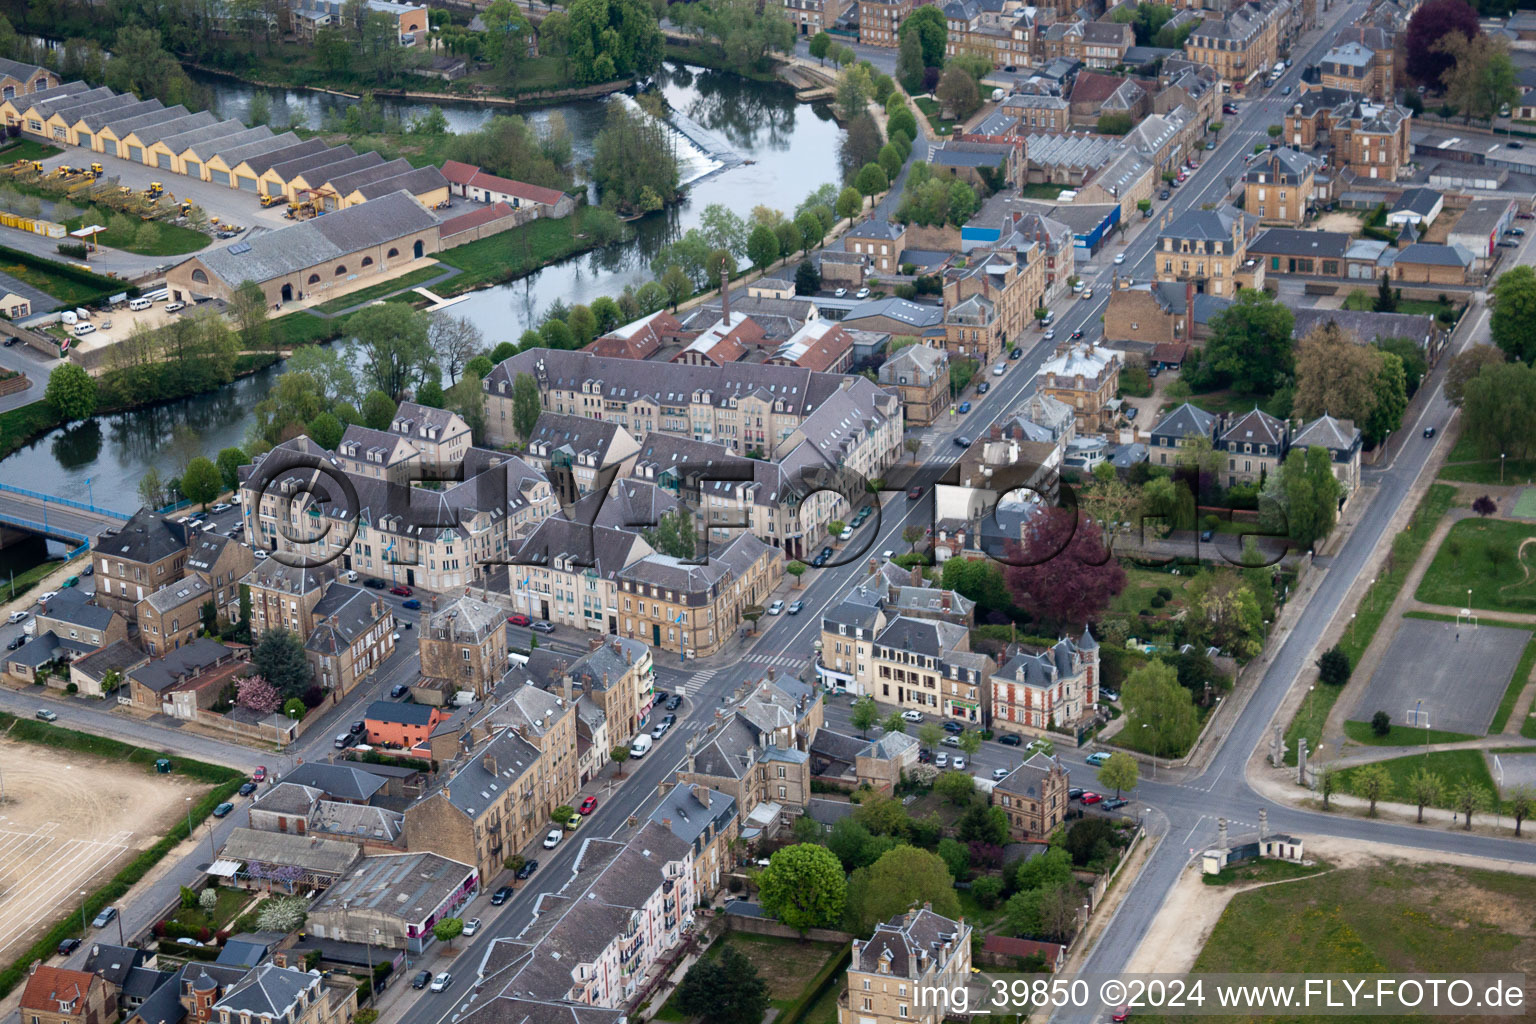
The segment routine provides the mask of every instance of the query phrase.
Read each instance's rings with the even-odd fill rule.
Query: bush
[[[1167,587],[1159,587],[1156,591],[1156,596],[1160,597],[1166,601],[1173,599],[1173,591]]]
[[[990,909],[996,906],[1002,895],[1005,883],[1002,877],[995,875],[988,875],[977,879],[972,883],[971,892],[978,902],[983,908]]]
[[[1150,606],[1154,609],[1159,609],[1165,606],[1167,600],[1160,594],[1156,594],[1149,601]]]
[[[1379,737],[1386,737],[1390,732],[1391,726],[1390,714],[1383,710],[1378,710],[1373,716],[1371,722],[1371,726],[1373,734]]]
[[[79,689],[77,683],[71,682],[66,685],[66,692],[71,695],[77,694]]]

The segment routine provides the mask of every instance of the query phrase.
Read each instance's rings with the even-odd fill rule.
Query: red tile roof
[[[96,979],[96,975],[86,972],[39,965],[29,977],[19,1005],[25,1009],[84,1016],[86,1008],[86,996],[91,985]]]
[[[446,220],[440,226],[440,236],[449,237],[455,234],[470,230],[500,218],[513,215],[515,211],[505,202],[497,202]]]
[[[559,202],[566,194],[558,190],[546,188],[489,174],[472,165],[450,160],[443,165],[442,172],[450,183],[467,187],[476,187],[489,191],[512,196],[541,204],[552,206]]]
[[[1065,948],[1062,944],[990,934],[985,937],[983,944],[983,951],[1006,956],[1027,957],[1038,953],[1054,971],[1061,966],[1065,958]]]

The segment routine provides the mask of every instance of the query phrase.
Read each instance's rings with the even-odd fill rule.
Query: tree
[[[1386,737],[1391,731],[1391,717],[1389,713],[1383,710],[1378,710],[1373,714],[1371,722],[1372,733],[1378,737]]]
[[[237,682],[237,691],[236,704],[261,714],[268,715],[274,713],[282,706],[283,700],[277,689],[270,683],[259,676],[249,676]]]
[[[302,699],[298,698],[290,698],[284,702],[282,709],[283,716],[295,721],[302,719],[308,710]]]
[[[879,709],[873,698],[866,695],[855,700],[851,706],[850,721],[852,727],[858,729],[862,736],[867,736],[867,731],[879,721]]]
[[[66,423],[88,418],[94,414],[97,400],[97,383],[86,370],[75,364],[66,362],[54,368],[50,373],[44,397]]]
[[[1522,783],[1511,787],[1506,795],[1506,801],[1510,812],[1515,821],[1515,836],[1520,838],[1523,821],[1530,817],[1536,806],[1536,789],[1528,784]]]
[[[680,180],[675,150],[662,122],[620,104],[611,104],[603,127],[594,141],[591,175],[605,206],[623,213],[644,213],[659,209],[677,196]]]
[[[190,462],[181,479],[181,491],[193,503],[205,506],[223,490],[223,478],[215,464],[205,457],[197,457]]]
[[[855,185],[859,192],[870,199],[871,208],[873,208],[875,196],[889,188],[889,182],[884,170],[878,163],[868,163],[859,171],[855,181]]]
[[[886,173],[889,180],[894,181],[904,162],[904,158],[896,145],[888,142],[881,149],[877,155],[877,161]]]
[[[381,390],[376,389],[369,392],[364,398],[361,410],[364,425],[374,430],[387,430],[393,421],[398,407],[395,400]]]
[[[1123,791],[1134,789],[1139,782],[1139,765],[1129,754],[1122,751],[1115,751],[1098,770],[1097,776],[1100,784],[1107,788],[1114,788],[1117,800]]]
[[[1488,458],[1503,456],[1519,459],[1536,452],[1536,369],[1523,363],[1515,362],[1485,367],[1476,378],[1466,384],[1463,403],[1463,433],[1472,441],[1479,453]]]
[[[1109,135],[1126,135],[1134,126],[1134,122],[1128,113],[1117,111],[1100,114],[1095,128],[1100,134]]]
[[[800,579],[807,570],[807,565],[796,560],[788,563],[785,568],[786,573],[790,574],[794,578],[796,587],[798,587]]]
[[[639,0],[573,0],[568,6],[570,66],[575,70],[578,84],[587,84],[623,78],[650,76],[660,67],[663,54],[663,42],[656,16],[649,6]]]
[[[966,120],[981,106],[980,93],[974,78],[962,68],[953,66],[946,69],[940,79],[936,95],[944,109],[948,110],[956,120]]]
[[[468,362],[484,348],[484,337],[473,321],[466,317],[458,317],[439,313],[432,316],[428,332],[429,342],[438,365],[448,374],[450,383],[455,383]]]
[[[1024,542],[1012,541],[1007,544],[1005,579],[1015,605],[1031,608],[1036,616],[1057,628],[1079,627],[1091,618],[1096,618],[1125,586],[1125,569],[1104,550],[1101,530],[1095,529],[1084,514],[1074,509],[1046,509],[1029,523]]]
[[[1486,788],[1470,781],[1462,781],[1455,785],[1451,792],[1451,800],[1453,809],[1461,814],[1464,820],[1463,830],[1471,831],[1473,813],[1488,811],[1493,802],[1491,796]]]
[[[526,441],[530,438],[542,410],[538,383],[530,373],[519,372],[514,380],[513,391],[513,426],[519,437]]]
[[[1439,40],[1436,49],[1452,58],[1454,64],[1442,74],[1447,102],[1459,108],[1469,122],[1475,118],[1491,122],[1502,107],[1518,102],[1521,92],[1507,41],[1484,33],[1469,39],[1459,33],[1453,33]]]
[[[432,352],[428,339],[428,318],[400,303],[383,303],[364,307],[349,319],[348,327],[362,358],[362,368],[369,382],[378,390],[391,397],[400,395],[423,380]]]
[[[1327,685],[1342,686],[1347,682],[1352,671],[1349,657],[1337,644],[1322,653],[1318,660],[1319,680]]]
[[[1423,813],[1425,806],[1437,804],[1441,800],[1444,790],[1444,783],[1439,775],[1421,766],[1410,776],[1405,784],[1404,795],[1417,805],[1417,822],[1423,824]]]
[[[750,959],[733,945],[725,945],[718,956],[701,958],[691,966],[677,990],[676,997],[678,1009],[692,1018],[698,1018],[709,1024],[759,1024],[770,1003],[769,989]]]
[[[1336,769],[1326,766],[1322,766],[1316,770],[1314,777],[1317,792],[1321,795],[1323,803],[1322,808],[1327,812],[1330,808],[1331,797],[1335,793],[1338,782],[1338,774]]]
[[[1390,283],[1390,275],[1387,271],[1383,271],[1378,287],[1377,295],[1373,303],[1373,311],[1380,313],[1392,313],[1397,311],[1398,306],[1399,294],[1394,291]]]
[[[223,449],[218,453],[216,461],[225,489],[233,491],[238,487],[238,469],[248,461],[246,453],[240,448],[236,446],[231,446]]]
[[[313,682],[313,672],[305,656],[303,641],[294,634],[279,628],[264,632],[253,647],[251,657],[252,667],[285,697],[298,695]]]
[[[752,231],[747,246],[749,259],[758,271],[766,271],[780,256],[780,243],[774,229],[764,224],[758,224]]]
[[[1490,317],[1489,328],[1490,338],[1509,358],[1536,364],[1536,270],[1527,265],[1519,265],[1499,276],[1493,287],[1493,311]]]
[[[334,450],[340,442],[344,432],[344,428],[336,416],[329,412],[322,412],[308,424],[307,431],[309,437],[321,447],[330,450]]]
[[[935,854],[910,846],[899,846],[886,852],[870,866],[856,870],[848,880],[846,922],[849,930],[857,934],[867,934],[879,923],[914,906],[931,902],[934,913],[951,918],[959,917],[960,909],[953,885],[954,880],[944,862]]]
[[[766,913],[803,934],[810,928],[829,927],[842,919],[847,895],[845,875],[837,857],[828,848],[815,844],[803,843],[782,848],[773,854],[768,866],[758,878],[761,903]]]
[[[1351,790],[1354,795],[1369,802],[1368,816],[1375,817],[1377,801],[1390,793],[1392,782],[1390,772],[1384,764],[1377,762],[1355,768],[1351,774]]]
[[[839,144],[838,162],[843,182],[856,186],[858,173],[866,165],[877,161],[879,152],[885,143],[879,128],[867,110],[862,110],[848,119],[844,135]]]
[[[1389,355],[1372,346],[1359,345],[1333,321],[1314,327],[1299,343],[1296,351],[1293,414],[1308,420],[1326,413],[1335,417],[1352,419],[1364,429],[1374,414],[1383,390],[1383,358]]]
[[[1374,402],[1369,415],[1361,426],[1366,444],[1379,444],[1391,433],[1400,428],[1408,403],[1406,372],[1402,359],[1393,352],[1378,350],[1377,368],[1372,384]]]
[[[623,766],[630,756],[630,748],[625,743],[614,747],[610,752],[610,758],[618,767],[616,777],[623,778]]]
[[[151,466],[142,473],[137,488],[137,494],[142,504],[151,509],[159,509],[168,504],[169,489],[156,468]]]
[[[1444,380],[1445,398],[1454,405],[1462,406],[1467,383],[1478,376],[1485,365],[1498,365],[1507,361],[1505,353],[1493,345],[1477,344],[1469,347],[1452,358],[1448,366]],[[1532,315],[1536,315],[1535,307]]]
[[[1325,448],[1314,446],[1308,449],[1293,448],[1281,465],[1280,472],[1269,477],[1260,496],[1261,513],[1276,516],[1268,525],[1277,532],[1282,528],[1290,538],[1309,545],[1328,535],[1335,524],[1342,488],[1332,471],[1331,453]],[[1283,523],[1277,518],[1282,511]]]
[[[958,735],[959,748],[968,758],[974,758],[982,743],[980,733],[975,730],[967,730]]]
[[[885,718],[881,724],[883,730],[888,733],[905,734],[907,723],[899,711],[893,711],[890,715]]]
[[[942,772],[934,784],[934,792],[954,804],[963,806],[970,801],[974,793],[974,779],[968,772],[953,770]]]
[[[302,926],[307,915],[307,902],[301,895],[264,900],[257,913],[256,923],[259,930],[285,934],[296,930]]]
[[[1462,0],[1429,0],[1414,12],[1407,27],[1405,47],[1406,55],[1405,70],[1411,79],[1430,88],[1439,88],[1445,72],[1453,66],[1453,57],[1437,47],[1438,42],[1455,32],[1470,40],[1480,34],[1481,30],[1476,12]]]
[[[939,842],[936,853],[945,864],[949,871],[957,880],[965,878],[969,871],[970,859],[968,850],[955,839],[945,838]]]
[[[820,31],[809,41],[809,51],[811,56],[817,58],[819,62],[824,63],[833,41],[826,31]]]
[[[1199,723],[1190,692],[1180,684],[1174,667],[1162,661],[1152,661],[1135,669],[1125,680],[1121,693],[1127,720],[1124,732],[1128,736],[1141,737],[1145,728],[1148,752],[1156,756],[1179,756],[1193,744],[1199,733]]]
[[[839,218],[850,220],[857,216],[862,206],[862,197],[856,188],[849,186],[842,189],[837,198],[836,205],[836,213]]]
[[[941,727],[936,723],[929,721],[925,721],[918,727],[917,738],[922,747],[932,752],[940,744],[945,734]]]
[[[197,901],[199,908],[206,914],[210,914],[217,908],[218,902],[218,892],[216,888],[210,886],[204,888],[199,895]]]
[[[795,283],[796,295],[814,295],[820,290],[821,282],[820,274],[810,260],[802,260],[796,269]]]
[[[897,80],[907,93],[915,95],[921,91],[925,66],[923,60],[921,36],[916,32],[906,32],[901,34],[895,71]]]
[[[899,38],[903,40],[910,35],[915,35],[920,39],[922,60],[925,67],[941,67],[945,64],[948,30],[944,15],[939,8],[918,7],[903,20],[898,31]],[[908,92],[918,91],[908,88]]]
[[[440,920],[433,925],[433,934],[436,939],[451,948],[453,940],[461,935],[463,931],[463,922],[461,918],[452,917]]]
[[[434,367],[430,367],[428,378],[417,385],[412,395],[412,399],[418,404],[429,408],[442,409],[445,405],[444,391],[439,380],[436,375],[439,371]]]
[[[1000,807],[990,806],[983,801],[976,801],[967,808],[957,823],[957,833],[962,840],[992,845],[1002,845],[1008,842],[1010,831],[1006,812]]]
[[[1272,395],[1294,371],[1293,315],[1289,308],[1259,288],[1241,290],[1230,306],[1213,318],[1203,363],[1236,390],[1254,394]]]
[[[676,308],[679,303],[691,295],[693,291],[693,285],[687,275],[680,267],[674,265],[667,268],[659,283],[665,293],[668,304]]]
[[[1106,548],[1111,548],[1114,540],[1118,536],[1120,527],[1134,523],[1143,499],[1141,490],[1121,480],[1113,464],[1106,460],[1094,468],[1091,479],[1079,496],[1079,503],[1090,520],[1099,525]]]
[[[231,297],[229,309],[243,348],[248,352],[259,352],[270,348],[275,352],[280,345],[280,336],[272,328],[266,296],[258,283],[244,279]]]
[[[1486,517],[1494,514],[1497,510],[1497,506],[1493,499],[1488,495],[1484,495],[1474,500],[1471,507],[1473,512],[1482,517]]]

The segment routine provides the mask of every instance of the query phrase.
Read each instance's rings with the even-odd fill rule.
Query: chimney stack
[[[722,261],[721,270],[721,284],[722,316],[728,330],[730,325],[729,292],[729,275],[728,268]]]
[[[562,675],[562,684],[564,699],[568,705],[572,700],[573,681],[569,674]]]
[[[1195,293],[1194,280],[1186,280],[1186,313],[1184,342],[1190,343],[1193,333],[1193,309]]]

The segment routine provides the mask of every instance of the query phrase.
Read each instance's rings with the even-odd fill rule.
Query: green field
[[[913,101],[926,118],[936,134],[945,135],[952,133],[956,122],[940,118],[940,105],[935,99],[925,96],[914,97]],[[1056,191],[1059,195],[1060,188]]]
[[[290,348],[331,339],[345,333],[346,318],[326,319],[302,310],[286,314],[271,321],[272,326],[281,347]]]
[[[1196,973],[1382,973],[1523,971],[1536,952],[1536,930],[1527,914],[1516,912],[1536,898],[1536,878],[1446,866],[1392,862],[1341,870],[1236,894],[1224,911],[1191,970]],[[1225,1021],[1303,1022],[1318,1018],[1297,1016],[1179,1016],[1136,1013],[1134,1021]],[[1363,1024],[1403,1018],[1383,1016],[1336,1016],[1328,1020]]]
[[[1437,301],[1404,298],[1398,301],[1396,312],[1401,314],[1438,316],[1442,314],[1454,317],[1459,309],[1455,304],[1441,303]],[[1347,295],[1343,307],[1348,310],[1365,311],[1373,311],[1377,295],[1375,291],[1356,289]]]
[[[1345,721],[1345,734],[1351,741],[1372,746],[1403,746],[1436,744],[1468,741],[1478,738],[1471,735],[1433,729],[1429,730],[1393,724],[1386,736],[1376,736],[1369,722]]]
[[[524,276],[548,264],[590,247],[581,229],[591,208],[583,206],[569,217],[559,219],[541,218],[506,232],[440,252],[437,257],[441,263],[460,268],[464,272],[445,284],[441,295],[448,296]]]
[[[0,163],[13,163],[19,160],[46,160],[61,153],[63,149],[32,139],[28,138],[18,140],[0,150]]]
[[[1439,479],[1456,482],[1495,485],[1505,482],[1512,484],[1536,478],[1536,459],[1504,459],[1501,473],[1501,459],[1485,457],[1472,435],[1464,432],[1458,438],[1438,476]],[[1511,514],[1511,509],[1500,509],[1506,514]]]
[[[434,265],[420,268],[405,275],[348,294],[320,304],[313,308],[326,313],[337,313],[357,305],[371,302],[376,299],[380,299],[441,275],[443,271],[443,267]]]
[[[1531,613],[1536,611],[1536,542],[1526,546],[1523,565],[1516,562],[1516,553],[1522,541],[1536,536],[1536,525],[1502,520],[1468,518],[1455,523],[1442,543],[1415,594],[1417,599],[1426,603],[1455,608],[1467,606],[1469,588],[1472,609]]]
[[[1329,870],[1329,865],[1320,863],[1309,865],[1292,863],[1287,861],[1263,859],[1243,862],[1227,867],[1216,875],[1202,874],[1203,883],[1210,886],[1222,886],[1232,884],[1264,883],[1302,878]]]
[[[12,260],[0,259],[0,272],[12,276],[53,297],[66,307],[88,303],[101,295],[101,289],[93,286],[44,269]],[[47,381],[39,381],[39,387]]]
[[[152,256],[171,256],[197,252],[209,246],[213,240],[210,235],[191,228],[169,223],[125,220],[124,215],[93,205],[81,215],[64,222],[65,227],[72,231],[91,224],[102,225],[109,229],[96,235],[96,242],[101,245],[141,255]],[[153,223],[154,240],[140,239],[139,232],[144,224]]]
[[[1377,762],[1386,767],[1392,780],[1388,795],[1382,799],[1412,804],[1407,787],[1408,779],[1423,767],[1439,775],[1444,784],[1444,794],[1439,806],[1449,807],[1450,795],[1461,782],[1469,782],[1483,787],[1491,795],[1497,793],[1482,750],[1462,749],[1406,755]],[[1342,769],[1336,777],[1336,793],[1349,793],[1351,778],[1358,768]]]

